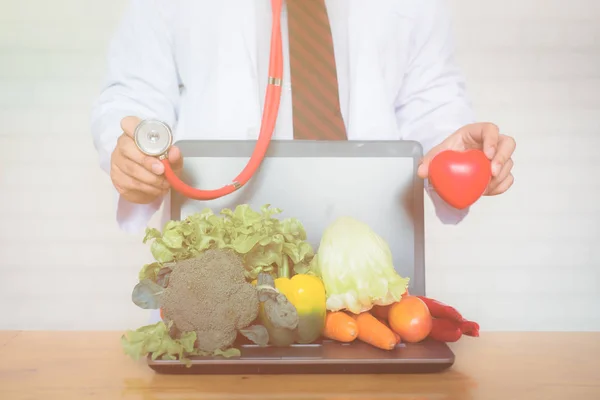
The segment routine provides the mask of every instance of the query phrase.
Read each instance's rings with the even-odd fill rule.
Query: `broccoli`
[[[194,258],[176,262],[172,266],[167,286],[161,296],[161,301],[165,322],[171,321],[178,332],[196,332],[197,341],[196,346],[198,350],[209,352],[228,349],[235,341],[238,333],[258,318],[259,306],[258,290],[245,280],[242,258],[232,250],[220,249],[209,249]]]

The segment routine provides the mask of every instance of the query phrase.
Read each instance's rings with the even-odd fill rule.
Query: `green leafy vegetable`
[[[197,338],[195,332],[181,333],[178,338],[173,338],[169,335],[172,328],[172,321],[168,325],[161,321],[155,324],[142,327],[134,331],[127,331],[121,338],[121,342],[124,353],[133,359],[137,360],[150,354],[152,360],[160,359],[165,360],[178,360],[186,364],[187,368],[191,366],[191,362],[190,357],[197,356],[221,356],[227,358],[241,356],[240,350],[235,348],[231,348],[224,350],[218,350],[212,353],[203,352],[194,347]]]
[[[407,291],[409,279],[401,277],[394,268],[391,252],[387,243],[366,224],[349,217],[342,217],[333,222],[323,233],[318,252],[310,264],[311,270],[321,278],[325,286],[327,297],[327,309],[333,311],[345,309],[356,314],[369,310],[375,305],[387,305],[400,300],[402,295]]]
[[[266,328],[262,325],[254,325],[247,328],[239,330],[241,331],[239,332],[254,343],[262,347],[266,346],[269,341],[269,334]]]
[[[213,354],[213,356],[221,356],[225,358],[237,357],[241,356],[241,351],[238,349],[234,348],[230,348],[226,350],[216,350]]]
[[[143,309],[156,309],[160,308],[160,295],[163,293],[164,287],[148,279],[145,279],[136,284],[132,293],[132,300],[134,304]]]
[[[122,336],[121,342],[125,353],[135,360],[137,360],[150,353],[153,360],[160,358],[167,359],[177,359],[185,361],[186,356],[194,352],[194,344],[196,340],[196,332],[182,333],[178,339],[174,339],[170,337],[169,332],[172,324],[166,325],[162,320],[156,324],[142,327],[134,331],[129,331]]]
[[[140,274],[140,280],[149,279],[156,281],[158,273],[165,263],[192,258],[211,248],[232,249],[243,257],[246,279],[255,279],[260,272],[274,272],[283,264],[284,254],[292,261],[294,268],[306,269],[314,254],[313,248],[306,240],[306,232],[298,219],[290,218],[280,220],[274,217],[282,211],[269,205],[262,206],[260,212],[252,210],[248,204],[236,206],[235,210],[224,209],[217,216],[210,209],[191,215],[182,221],[169,221],[164,227],[162,232],[154,228],[147,228],[144,243],[152,241],[150,250],[156,262],[144,266]]]
[[[145,279],[147,279],[151,280],[155,282],[157,281],[157,276],[161,269],[163,268],[161,264],[157,262],[152,263],[144,265],[144,266],[140,272],[139,275],[138,279],[141,281]]]

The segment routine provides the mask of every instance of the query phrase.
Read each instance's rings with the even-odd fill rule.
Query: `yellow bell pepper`
[[[276,289],[280,291],[296,309],[299,317],[298,327],[296,328],[295,341],[302,344],[312,343],[319,338],[325,326],[326,310],[326,297],[324,285],[319,277],[302,274],[298,274],[290,278],[286,278],[282,277],[275,279],[275,283]]]
[[[295,307],[298,314],[299,319],[297,328],[293,331],[283,330],[277,330],[268,324],[264,314],[262,303],[259,312],[259,317],[271,333],[270,343],[274,345],[279,346],[286,346],[294,343],[307,344],[316,341],[321,335],[325,325],[326,311],[326,297],[324,285],[318,277],[309,275],[297,274],[291,278],[281,277],[274,279],[276,289],[285,296],[290,303]],[[254,280],[251,284],[256,285],[258,281]]]

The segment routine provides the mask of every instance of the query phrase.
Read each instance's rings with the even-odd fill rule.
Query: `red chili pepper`
[[[436,300],[422,296],[416,296],[420,299],[427,305],[431,314],[433,318],[442,318],[452,320],[460,323],[464,321],[463,316],[454,308],[450,306]]]
[[[479,326],[480,325],[475,322],[471,321],[467,321],[465,320],[460,324],[460,328],[462,332],[462,334],[469,336],[475,337],[479,337]]]
[[[426,304],[433,319],[434,317],[432,331],[429,336],[434,339],[446,342],[450,342],[457,341],[463,335],[475,337],[479,337],[479,325],[475,322],[466,320],[455,308],[436,300],[422,296],[416,296]]]
[[[455,321],[447,319],[440,319],[434,318],[432,322],[432,328],[429,337],[432,339],[443,342],[455,342],[459,340],[462,335],[461,324]]]

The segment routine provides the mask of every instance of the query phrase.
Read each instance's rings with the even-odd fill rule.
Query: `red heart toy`
[[[456,151],[452,150],[446,150],[439,153],[431,160],[428,173],[430,182],[435,190],[443,200],[453,207],[459,209],[463,209],[468,207],[477,201],[485,192],[491,178],[491,162],[483,152],[479,150]]]

